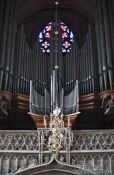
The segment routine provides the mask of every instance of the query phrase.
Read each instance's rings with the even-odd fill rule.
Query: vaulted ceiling
[[[54,0],[17,0],[16,3],[16,13],[17,23],[20,24],[24,24],[25,28],[25,32],[27,37],[27,40],[30,40],[34,38],[34,34],[41,30],[43,26],[44,26],[49,22],[54,20],[55,2]],[[62,21],[66,23],[66,25],[70,26],[72,29],[76,34],[78,39],[83,38],[84,38],[85,34],[87,31],[87,24],[90,23],[94,23],[96,5],[95,0],[59,0],[58,13],[59,11],[59,17]]]

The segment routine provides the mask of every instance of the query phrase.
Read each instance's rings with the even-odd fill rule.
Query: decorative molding
[[[96,131],[98,130],[84,131],[73,131],[74,138],[72,143],[70,141],[69,148],[63,144],[62,148],[59,153],[58,157],[55,157],[54,152],[51,151],[48,146],[49,130],[47,129],[40,129],[36,131],[0,131],[0,160],[1,164],[0,169],[0,173],[3,175],[11,174],[10,175],[16,174],[19,175],[31,175],[34,171],[34,175],[44,171],[44,170],[48,171],[50,166],[54,168],[50,170],[56,170],[60,171],[63,170],[63,172],[68,171],[78,175],[80,174],[86,175],[90,175],[94,174],[99,175],[103,174],[112,175],[114,174],[113,170],[114,152],[114,130],[102,130]]]

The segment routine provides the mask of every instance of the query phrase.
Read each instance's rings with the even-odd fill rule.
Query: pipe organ
[[[88,30],[82,45],[79,44],[76,38],[79,36],[74,35],[73,41],[70,53],[62,53],[61,51],[62,43],[61,38],[60,21],[58,22],[58,26],[59,31],[58,38],[54,35],[54,23],[52,23],[52,30],[50,40],[50,53],[43,53],[40,44],[37,39],[31,46],[27,40],[24,25],[20,25],[16,24],[15,13],[15,1],[13,0],[9,1],[5,0],[1,0],[0,13],[0,91],[8,91],[14,94],[18,94],[29,95],[30,89],[30,79],[35,83],[35,88],[37,88],[40,95],[44,95],[45,87],[49,92],[51,88],[51,76],[55,67],[58,66],[58,70],[54,70],[58,72],[59,78],[58,85],[60,89],[64,88],[64,96],[68,95],[75,87],[75,80],[79,80],[79,85],[80,101],[82,96],[86,96],[90,94],[98,94],[105,91],[114,89],[114,50],[113,37],[114,39],[113,30],[113,14],[112,10],[111,1],[101,0],[96,0],[96,13],[95,24],[88,22]],[[58,45],[56,48],[54,38],[58,40]],[[57,53],[54,60],[54,49],[57,49]]]
[[[114,31],[114,21],[112,4],[112,0],[96,0],[96,12],[94,21],[89,21],[87,18],[85,37],[80,41],[81,36],[78,36],[76,32],[72,34],[72,41],[69,50],[62,52],[63,42],[61,24],[61,20],[56,10],[55,17],[51,23],[51,28],[49,40],[49,48],[48,52],[44,52],[37,33],[34,41],[28,41],[25,23],[22,21],[18,22],[16,15],[16,0],[0,0],[0,129],[8,129],[11,131],[0,131],[0,175],[33,174],[52,173],[64,172],[70,174],[100,174],[114,175],[114,130],[108,130],[114,128]],[[77,131],[80,129],[95,129],[91,131]],[[8,125],[1,125],[3,121],[8,121]],[[20,131],[15,129],[32,130],[26,131]],[[82,112],[77,118],[78,110]],[[55,145],[58,149],[51,149]],[[71,131],[70,127],[77,130]],[[106,129],[101,131],[96,129]],[[58,155],[55,156],[55,150]],[[87,124],[84,123],[86,120]],[[53,120],[55,116],[55,121]]]

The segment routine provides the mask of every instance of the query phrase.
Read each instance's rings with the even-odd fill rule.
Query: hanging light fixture
[[[66,148],[67,144],[69,147],[69,143],[71,143],[73,139],[73,133],[71,131],[70,126],[69,124],[67,128],[65,128],[64,124],[63,115],[61,113],[61,108],[57,108],[59,107],[57,105],[56,107],[53,111],[53,115],[51,117],[50,124],[49,126],[51,134],[50,133],[49,140],[49,148],[54,151],[56,151],[56,155],[57,153],[58,155],[60,148],[61,150],[64,145]]]

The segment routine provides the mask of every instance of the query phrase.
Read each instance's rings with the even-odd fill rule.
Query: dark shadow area
[[[30,115],[27,114],[27,112],[13,111],[8,111],[8,115],[7,118],[0,119],[0,129],[5,130],[5,129],[8,130],[6,129],[15,130],[32,130],[36,129],[34,122]]]
[[[95,110],[91,110],[81,111],[80,115],[78,115],[76,122],[75,128],[74,129],[80,130],[84,130],[101,129],[113,129],[114,127],[114,116],[104,115],[104,111],[101,109],[97,109],[99,110],[93,109]],[[34,122],[30,115],[26,112],[14,111],[8,111],[8,116],[4,118],[0,118],[0,129],[3,130],[32,130],[36,129]]]
[[[106,115],[104,115],[104,111],[101,109],[97,109],[99,110],[93,109],[95,110],[91,110],[81,111],[80,115],[77,117],[76,124],[76,128],[74,128],[80,130],[99,129],[113,129],[114,117]]]

